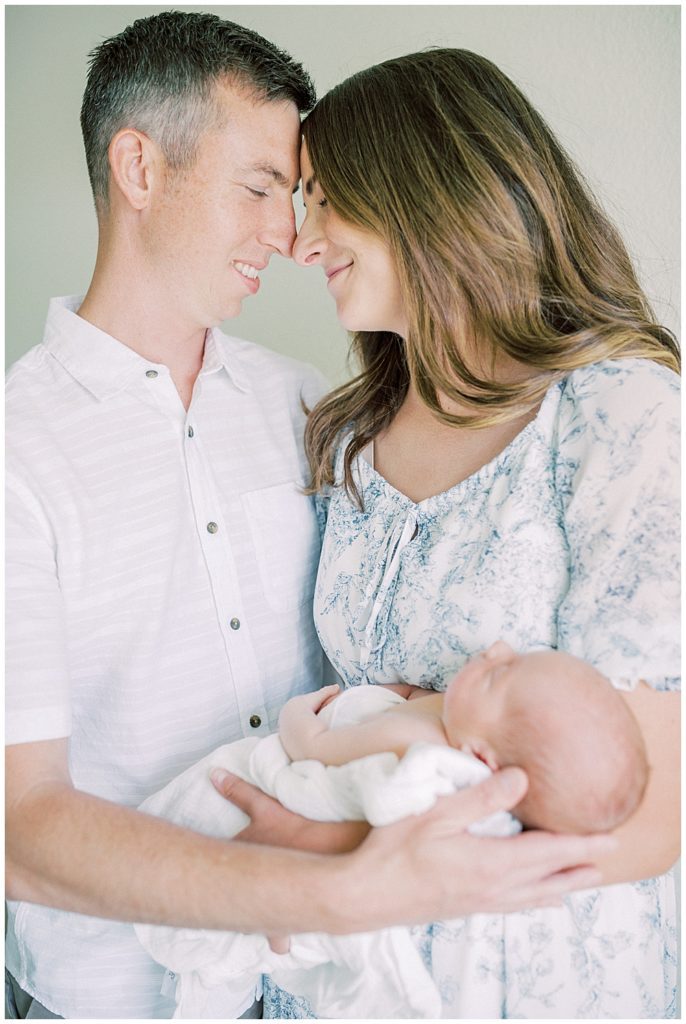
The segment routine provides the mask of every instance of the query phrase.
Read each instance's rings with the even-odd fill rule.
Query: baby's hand
[[[291,698],[282,708],[279,718],[279,733],[282,744],[291,760],[303,760],[317,757],[317,738],[328,731],[326,725],[316,716],[325,704],[339,691],[339,684],[333,684],[316,691]]]

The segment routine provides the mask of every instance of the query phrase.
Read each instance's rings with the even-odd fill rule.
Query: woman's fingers
[[[251,808],[259,798],[269,799],[259,789],[243,780],[239,777],[221,768],[217,767],[211,770],[210,778],[216,790],[225,798],[250,816]]]
[[[242,811],[250,818],[250,822],[244,830],[234,837],[238,840],[283,847],[299,847],[298,838],[303,832],[308,823],[304,818],[286,809],[276,800],[264,793],[259,789],[221,768],[215,768],[210,773],[211,781],[219,793]]]

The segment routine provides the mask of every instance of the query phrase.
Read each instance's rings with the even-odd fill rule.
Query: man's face
[[[221,128],[207,130],[199,139],[195,163],[190,169],[168,174],[149,211],[144,228],[147,257],[158,296],[192,328],[213,326],[240,313],[242,299],[256,293],[260,285],[259,274],[275,252],[289,258],[295,234],[292,194],[299,177],[298,154],[301,122],[296,106],[289,101],[260,102],[228,85],[217,86],[217,96],[223,115]]]

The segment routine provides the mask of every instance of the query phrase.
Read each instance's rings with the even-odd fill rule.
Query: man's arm
[[[68,776],[66,739],[10,746],[6,764],[6,813],[8,896],[97,916],[121,920],[276,934],[316,931],[342,933],[484,911],[503,911],[553,903],[574,888],[594,886],[600,875],[590,864],[613,847],[613,839],[529,834],[505,840],[476,838],[464,832],[468,823],[518,803],[526,788],[526,778],[517,768],[501,772],[479,786],[445,798],[426,815],[371,832],[356,851],[335,856],[211,839],[75,790]],[[256,800],[273,801],[244,784],[237,788],[254,808]]]
[[[507,913],[534,907],[559,905],[563,897],[574,890],[594,887],[600,882],[595,860],[612,855],[618,847],[615,837],[603,835],[583,837],[531,831],[507,838],[484,838],[465,833],[469,825],[499,810],[511,810],[522,798],[526,790],[526,777],[522,770],[512,767],[496,772],[484,782],[439,799],[433,810],[372,831],[354,854],[336,859],[345,869],[340,879],[339,908],[345,922],[340,932],[357,931],[385,926],[390,921],[379,917],[379,907],[392,907],[392,924],[421,923],[480,912]],[[280,805],[251,784],[219,768],[212,775],[218,791],[247,814],[252,822],[240,835],[250,842],[263,843],[272,832],[271,823],[285,813]],[[307,837],[315,849],[336,851],[334,825],[314,822]]]
[[[37,902],[99,917],[196,927],[259,931],[293,920],[295,927],[308,929],[317,919],[304,907],[298,908],[299,896],[312,879],[315,892],[326,876],[327,860],[313,855],[284,849],[258,848],[203,836],[165,821],[75,790],[68,775],[66,739],[11,746],[6,749],[6,861],[8,898]],[[274,879],[285,879],[284,885],[274,885]]]

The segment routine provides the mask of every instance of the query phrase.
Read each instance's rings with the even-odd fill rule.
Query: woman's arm
[[[570,585],[557,610],[558,646],[590,662],[608,678],[641,678],[673,680],[680,672],[679,636],[680,548],[680,400],[677,376],[645,360],[619,360],[580,371],[568,377],[560,406],[555,467],[556,484],[570,557]],[[679,696],[674,692],[657,691],[642,683],[633,692],[622,694],[643,732],[650,770],[649,786],[637,813],[616,831],[622,847],[614,859],[603,863],[605,882],[612,883],[651,877],[667,870],[678,856],[679,819]]]
[[[603,884],[631,881],[655,876],[668,870],[678,858],[680,846],[679,792],[680,786],[680,694],[656,691],[641,682],[635,691],[622,694],[641,727],[648,756],[649,778],[644,799],[635,814],[614,832],[620,843],[618,851],[610,857],[602,859],[599,863],[603,874]]]

